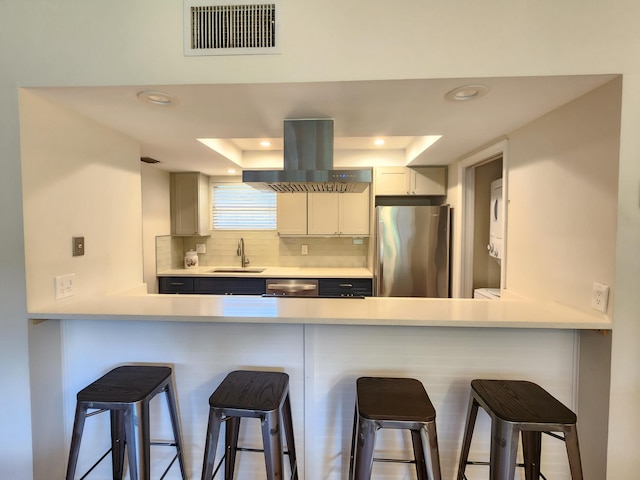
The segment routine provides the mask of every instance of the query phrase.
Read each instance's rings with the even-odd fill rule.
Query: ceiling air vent
[[[268,3],[258,3],[247,0],[232,0],[234,4],[213,0],[184,0],[185,28],[185,56],[252,54],[281,54],[280,44],[279,21],[279,0],[272,0]]]

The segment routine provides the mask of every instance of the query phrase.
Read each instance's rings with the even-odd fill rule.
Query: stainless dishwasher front
[[[284,296],[318,296],[318,280],[312,279],[266,279],[266,291],[267,295]]]

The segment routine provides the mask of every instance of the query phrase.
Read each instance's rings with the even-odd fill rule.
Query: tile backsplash
[[[354,244],[354,237],[279,237],[276,232],[252,231],[235,231],[218,231],[207,237],[160,236],[156,238],[156,270],[160,271],[182,267],[185,252],[196,249],[196,244],[206,244],[206,253],[199,255],[199,264],[205,266],[240,266],[240,258],[236,255],[239,238],[244,238],[246,256],[251,262],[249,266],[258,267],[264,266],[295,267],[367,267],[368,237],[358,238],[361,244]],[[307,245],[308,254],[301,254],[303,245]]]

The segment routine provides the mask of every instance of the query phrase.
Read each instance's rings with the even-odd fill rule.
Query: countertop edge
[[[182,295],[151,295],[113,295],[59,303],[28,311],[27,315],[30,320],[98,320],[215,323],[271,323],[276,324],[435,327],[607,330],[614,329],[610,317],[591,315],[557,303],[526,300],[436,299],[373,297],[362,299],[286,298],[238,296]]]

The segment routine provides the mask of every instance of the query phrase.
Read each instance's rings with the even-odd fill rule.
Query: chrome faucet
[[[241,256],[241,267],[244,268],[248,266],[250,262],[250,261],[245,255],[244,239],[241,237],[238,243],[237,252],[237,256]]]

